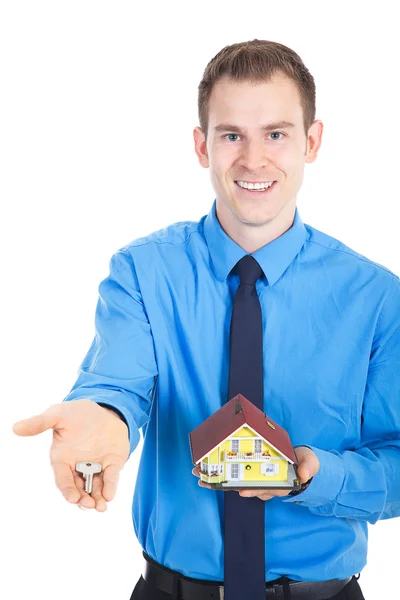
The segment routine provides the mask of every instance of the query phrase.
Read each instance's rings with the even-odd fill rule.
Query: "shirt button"
[[[304,503],[301,501],[296,501],[293,503],[298,504]]]

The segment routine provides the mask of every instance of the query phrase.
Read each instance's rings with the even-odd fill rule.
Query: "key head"
[[[102,467],[100,463],[90,462],[92,461],[88,461],[84,462],[80,462],[76,464],[76,471],[83,474],[85,476],[90,474],[91,475],[99,473],[102,471]]]

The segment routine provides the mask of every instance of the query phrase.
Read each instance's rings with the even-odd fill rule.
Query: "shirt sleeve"
[[[359,448],[342,452],[332,449],[328,451],[307,445],[316,454],[320,462],[320,469],[305,490],[292,498],[284,497],[283,502],[297,502],[316,514],[356,519],[375,523],[376,521],[400,516],[400,278],[394,275],[393,285],[387,296],[378,319],[371,351],[361,419],[361,443]]]
[[[133,260],[129,252],[124,250],[118,250],[111,258],[109,265],[109,274],[99,285],[99,294],[95,315],[95,334],[91,345],[78,370],[78,378],[63,402],[79,399],[88,399],[117,410],[124,418],[127,425],[130,444],[130,455],[140,440],[139,429],[149,420],[152,403],[156,392],[158,374],[152,332],[141,295]]]

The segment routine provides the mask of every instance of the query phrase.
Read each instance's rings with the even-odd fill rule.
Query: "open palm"
[[[128,428],[115,412],[105,408],[90,400],[76,400],[68,402],[55,404],[41,414],[15,423],[13,429],[16,434],[27,436],[36,435],[48,429],[53,428],[53,439],[50,451],[50,461],[53,469],[56,485],[68,502],[103,511],[107,508],[106,502],[111,501],[115,495],[120,472],[129,456]],[[91,496],[84,491],[84,479],[75,469],[76,462],[96,462],[102,464],[102,472],[94,476]]]

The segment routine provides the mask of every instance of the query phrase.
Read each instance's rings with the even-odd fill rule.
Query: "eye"
[[[276,132],[271,132],[270,135],[280,135],[284,136],[286,135],[282,132],[274,131]]]
[[[284,136],[286,135],[282,132],[276,131],[272,132],[268,135],[279,135]],[[232,136],[241,137],[237,135],[239,134],[231,133],[229,133],[224,135],[221,137],[225,138],[228,136]],[[277,141],[278,141],[276,138],[274,139]],[[282,138],[277,138],[280,139]],[[234,139],[233,141],[235,141]]]
[[[222,137],[225,138],[228,136],[236,136],[237,138],[238,134],[230,133],[226,134]]]

